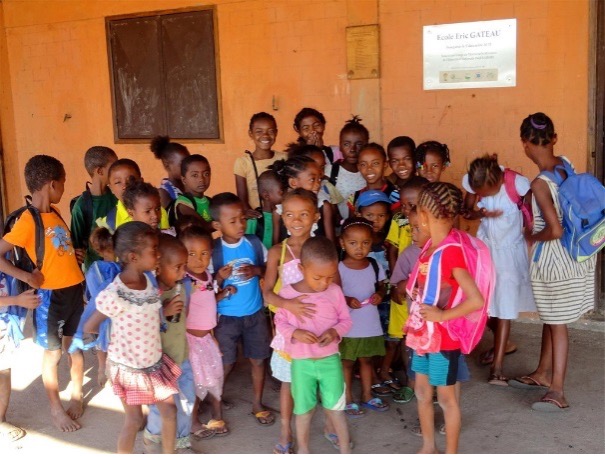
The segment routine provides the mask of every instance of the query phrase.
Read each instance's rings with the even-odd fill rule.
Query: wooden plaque
[[[374,23],[374,25],[354,26],[346,28],[347,52],[347,73],[348,79],[357,79],[380,78],[379,25]]]

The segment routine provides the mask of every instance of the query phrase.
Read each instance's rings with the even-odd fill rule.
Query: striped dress
[[[537,242],[532,249],[532,261],[530,267],[530,275],[534,297],[541,321],[546,324],[568,324],[576,321],[585,313],[594,308],[595,292],[595,275],[596,255],[583,262],[575,262],[562,245],[559,239],[545,242]],[[558,198],[558,186],[546,176],[539,176],[549,187],[559,221],[562,221],[561,210]],[[532,204],[534,216],[533,234],[538,233],[545,227],[545,222],[538,207],[534,195]]]

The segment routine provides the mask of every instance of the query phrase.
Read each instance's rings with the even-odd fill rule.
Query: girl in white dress
[[[502,372],[506,345],[510,334],[511,320],[517,319],[520,312],[530,312],[536,310],[529,273],[529,263],[526,243],[523,234],[523,215],[521,209],[524,197],[529,193],[530,183],[527,178],[513,171],[499,166],[496,155],[486,155],[471,162],[468,173],[463,178],[462,186],[468,192],[465,199],[466,219],[482,219],[476,236],[489,247],[496,270],[497,278],[494,297],[488,312],[490,317],[496,321],[495,326],[494,355],[487,383],[500,386],[507,386],[507,379]]]

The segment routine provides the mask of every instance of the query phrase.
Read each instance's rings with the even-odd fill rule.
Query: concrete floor
[[[572,407],[564,412],[550,414],[534,412],[530,408],[531,403],[539,399],[540,392],[490,386],[486,383],[487,369],[477,364],[477,353],[490,345],[492,335],[488,334],[469,360],[473,380],[463,385],[462,396],[463,427],[460,442],[460,453],[605,453],[605,383],[605,335],[602,322],[582,328],[582,324],[570,330],[570,353],[566,389],[566,396]],[[122,405],[109,388],[99,390],[96,381],[95,357],[88,352],[86,359],[85,389],[87,408],[81,421],[82,429],[74,433],[60,433],[51,425],[48,405],[40,376],[41,350],[28,338],[24,343],[13,371],[13,394],[9,411],[9,420],[27,430],[28,434],[13,446],[1,451],[10,450],[10,456],[55,456],[66,453],[99,453],[115,451],[117,436],[123,421]],[[259,426],[249,414],[251,390],[248,366],[244,362],[237,367],[226,388],[225,397],[236,405],[225,414],[231,432],[229,436],[195,443],[194,447],[203,453],[270,453],[278,436],[278,424],[268,427]],[[349,421],[350,430],[355,443],[354,453],[414,453],[421,446],[421,439],[410,434],[409,430],[417,420],[416,402],[403,405],[391,403],[391,409],[384,413],[368,412],[365,417]],[[527,322],[513,324],[512,338],[520,350],[506,358],[506,374],[521,375],[531,372],[537,364],[541,334],[541,325]],[[318,413],[313,422],[311,449],[316,453],[337,453],[322,436],[323,415]],[[275,383],[269,382],[265,392],[266,405],[276,410],[280,407]],[[69,394],[67,365],[64,358],[60,366],[62,398],[67,400]],[[135,451],[143,453],[142,437],[139,433]],[[444,437],[438,436],[438,445],[443,449]]]

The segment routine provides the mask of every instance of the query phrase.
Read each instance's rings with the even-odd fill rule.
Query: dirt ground
[[[605,453],[605,401],[604,392],[605,370],[605,337],[603,322],[570,330],[570,354],[566,387],[566,395],[571,407],[560,413],[541,413],[530,410],[531,403],[539,399],[540,391],[528,391],[505,387],[494,387],[486,383],[487,369],[478,365],[477,354],[491,344],[491,335],[486,334],[484,340],[468,360],[473,380],[463,385],[462,393],[463,426],[460,441],[460,453]],[[86,353],[85,398],[87,406],[81,421],[82,429],[73,433],[59,433],[52,425],[40,374],[42,352],[29,338],[24,343],[13,371],[13,393],[9,410],[9,420],[27,430],[25,437],[8,448],[2,446],[2,456],[40,456],[56,456],[67,453],[113,453],[116,449],[116,442],[123,420],[121,404],[110,388],[100,389],[96,383],[95,356]],[[244,361],[236,368],[225,389],[225,398],[234,403],[234,407],[225,413],[231,435],[193,443],[193,448],[202,453],[271,453],[279,431],[279,415],[274,426],[262,427],[251,417],[251,387],[248,365]],[[421,446],[421,439],[408,432],[417,420],[416,404],[415,400],[407,404],[391,403],[391,409],[385,413],[369,412],[364,417],[348,421],[355,445],[354,453],[374,454],[389,453],[414,453]],[[506,358],[506,374],[523,375],[536,368],[540,346],[541,325],[533,323],[514,323],[511,337],[520,350]],[[315,453],[338,453],[322,436],[323,414],[318,412],[313,420],[311,450]],[[269,380],[265,392],[265,404],[275,410],[279,409],[277,385]],[[67,401],[69,394],[69,376],[65,357],[60,364],[61,397]],[[138,435],[135,451],[143,453],[142,434]],[[438,445],[443,449],[445,437],[438,435]],[[437,424],[442,420],[437,407]],[[360,390],[357,381],[354,390]]]

